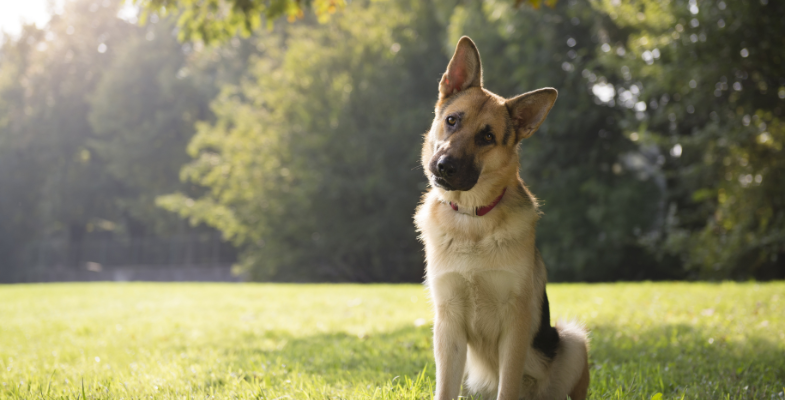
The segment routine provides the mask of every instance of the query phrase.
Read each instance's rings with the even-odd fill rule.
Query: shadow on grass
[[[709,399],[729,398],[782,398],[785,384],[785,354],[781,343],[754,333],[743,339],[733,339],[685,324],[668,324],[649,329],[632,332],[619,330],[616,326],[597,326],[592,329],[591,359],[592,365],[592,388],[596,398],[616,398],[611,394],[618,393],[651,395],[660,392],[669,397]]]
[[[430,327],[408,327],[394,331],[360,336],[343,333],[328,333],[296,338],[288,332],[270,331],[260,335],[244,335],[244,341],[227,350],[227,357],[235,356],[237,363],[243,365],[244,370],[251,371],[255,374],[296,372],[321,377],[328,382],[334,382],[380,384],[398,376],[417,377],[426,367],[429,374],[433,374],[431,335]]]
[[[400,398],[429,400],[432,396],[434,373],[430,326],[405,328],[361,337],[343,333],[328,333],[299,336],[283,331],[237,334],[234,340],[209,343],[202,349],[169,347],[167,354],[191,354],[192,359],[182,364],[183,368],[189,364],[209,366],[177,379],[181,386],[162,388],[166,393],[149,392],[149,387],[137,384],[127,388],[120,386],[129,376],[99,380],[86,376],[84,382],[90,398],[143,398],[152,393],[157,398],[180,398],[186,395],[238,394],[237,398],[370,398],[387,399]],[[761,332],[751,333],[744,339],[716,336],[690,325],[669,324],[626,332],[613,325],[592,326],[590,399],[650,399],[655,393],[663,393],[663,399],[782,399],[785,385],[785,346]],[[34,384],[0,386],[0,397],[17,398],[83,398],[80,382],[76,381],[56,389],[65,395],[52,397],[40,393],[49,393],[48,383],[44,380]]]
[[[698,398],[781,398],[785,379],[785,355],[782,344],[754,334],[745,340],[734,340],[724,337],[714,337],[690,325],[664,325],[655,328],[626,333],[613,326],[597,326],[592,328],[591,360],[592,366],[592,398],[648,398],[659,391],[667,398],[673,397]],[[325,383],[347,385],[382,385],[397,376],[417,377],[424,370],[432,380],[434,374],[430,327],[411,327],[362,337],[340,333],[319,334],[303,337],[295,337],[289,333],[272,331],[259,335],[244,335],[243,341],[225,349],[227,357],[235,357],[229,363],[243,369],[250,379],[286,379],[294,374],[304,374],[321,378]]]

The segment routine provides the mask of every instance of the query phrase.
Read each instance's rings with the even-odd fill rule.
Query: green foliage
[[[597,38],[603,16],[587,5],[560,5],[553,9],[518,9],[504,2],[453,7],[449,2],[403,5],[374,2],[371,6],[353,5],[322,26],[311,23],[287,24],[256,40],[264,50],[243,85],[226,88],[212,106],[219,119],[213,124],[201,124],[189,151],[196,160],[183,170],[183,177],[210,189],[200,198],[178,194],[161,198],[159,204],[197,222],[217,227],[244,249],[242,266],[256,279],[309,280],[420,280],[422,258],[409,218],[424,185],[418,166],[419,134],[427,129],[436,92],[433,77],[439,77],[459,35],[469,34],[477,41],[483,54],[486,87],[509,97],[542,86],[557,86],[561,97],[539,134],[522,144],[523,178],[543,200],[545,216],[539,230],[539,244],[554,280],[595,280],[679,277],[679,264],[654,263],[639,239],[656,225],[658,188],[654,180],[618,169],[619,155],[637,149],[622,133],[623,111],[595,104],[585,68],[597,64],[593,43],[588,39],[577,44],[571,38]]]
[[[359,285],[89,284],[0,286],[0,398],[89,399],[140,398],[264,398],[431,399],[434,388],[431,312],[423,286]],[[590,399],[650,399],[660,393],[663,399],[779,398],[785,386],[785,320],[785,284],[761,284],[646,284],[548,285],[554,318],[579,317],[592,332]]]
[[[650,244],[658,253],[678,255],[692,276],[721,278],[782,277],[785,269],[785,166],[783,113],[785,104],[784,58],[779,49],[785,46],[785,10],[781,2],[714,1],[630,2],[624,7],[615,7],[609,2],[600,3],[621,30],[608,35],[602,65],[616,70],[625,83],[617,85],[617,92],[627,95],[628,100],[616,105],[620,108],[634,108],[638,112],[628,111],[628,135],[642,147],[660,148],[664,155],[660,167],[667,184],[661,197],[667,204],[667,217],[663,219],[658,233],[650,238]]]
[[[10,261],[0,266],[0,271],[13,265],[32,239],[58,231],[78,237],[84,233],[86,220],[107,218],[112,204],[101,192],[111,185],[103,174],[100,161],[86,144],[92,130],[87,119],[89,105],[85,95],[92,92],[113,55],[113,47],[132,29],[130,25],[114,17],[115,7],[91,7],[89,2],[70,3],[63,16],[54,18],[46,30],[39,30],[32,26],[25,27],[19,39],[3,42],[0,67],[0,187],[3,193],[0,202],[0,215],[5,222],[0,225],[0,257]]]
[[[678,265],[660,265],[646,260],[648,256],[635,237],[653,228],[657,207],[655,182],[618,169],[620,155],[633,150],[634,146],[624,137],[619,123],[623,116],[618,110],[595,104],[587,69],[596,65],[596,43],[604,17],[587,4],[560,3],[555,9],[517,10],[502,1],[457,7],[446,30],[452,33],[448,43],[454,43],[460,35],[468,34],[477,42],[483,58],[486,87],[507,97],[545,86],[555,86],[560,93],[557,103],[539,132],[521,144],[522,178],[542,202],[544,215],[538,227],[538,244],[546,261],[551,280],[593,280],[677,277]]]
[[[160,198],[159,204],[195,221],[216,226],[243,249],[241,265],[256,279],[384,281],[415,281],[422,278],[421,256],[411,220],[422,180],[417,153],[435,99],[433,79],[446,64],[446,58],[436,50],[440,44],[429,3],[374,2],[369,8],[358,3],[324,26],[309,22],[281,25],[280,30],[257,40],[264,52],[251,68],[251,76],[240,85],[226,88],[212,106],[218,120],[213,124],[200,124],[188,151],[196,159],[183,170],[183,177],[210,189],[203,197],[193,198],[180,194]]]
[[[329,21],[332,15],[343,10],[350,1],[342,0],[276,0],[262,1],[240,0],[134,0],[133,3],[143,8],[142,21],[156,13],[178,15],[179,36],[181,40],[198,40],[208,43],[220,42],[238,35],[249,36],[265,24],[271,28],[276,20],[284,16],[291,22],[304,18],[306,11],[311,12],[322,23]],[[557,0],[516,0],[512,3],[519,8],[525,3],[537,10],[543,4],[553,8]]]
[[[305,3],[299,0],[250,1],[246,0],[135,0],[134,3],[143,9],[142,22],[144,23],[149,15],[170,14],[178,15],[179,36],[181,40],[199,40],[209,43],[225,40],[238,35],[248,36],[266,23],[270,28],[278,17],[287,16],[290,22],[303,17],[305,8],[310,6],[322,22],[328,20],[329,16],[345,6],[344,0],[310,0]]]
[[[54,16],[46,27],[27,26],[18,38],[6,38],[0,50],[0,215],[0,279],[13,279],[21,269],[33,266],[39,259],[39,251],[49,241],[59,240],[68,244],[72,251],[55,263],[72,268],[80,261],[79,247],[88,238],[151,236],[186,232],[190,229],[179,218],[157,207],[154,200],[158,196],[178,189],[189,190],[178,178],[180,168],[187,159],[185,147],[193,134],[193,123],[211,117],[208,102],[217,92],[217,86],[226,74],[219,71],[233,67],[216,67],[222,57],[214,57],[214,51],[199,52],[178,42],[171,34],[174,25],[162,20],[141,28],[117,17],[118,4],[87,0],[66,2],[64,13]],[[188,69],[190,63],[199,68],[195,73]]]
[[[522,176],[544,206],[537,239],[552,280],[682,279],[689,278],[785,278],[785,128],[781,120],[785,96],[782,4],[771,1],[565,1],[536,9],[511,1],[338,1],[139,0],[148,15],[148,24],[140,28],[116,17],[118,4],[75,0],[43,30],[28,25],[19,38],[7,40],[0,49],[0,261],[0,275],[34,262],[37,243],[53,238],[74,243],[93,237],[167,236],[190,229],[179,216],[222,231],[242,252],[240,267],[256,280],[327,281],[419,281],[422,277],[422,254],[410,217],[426,184],[419,166],[420,134],[428,129],[439,80],[458,37],[467,33],[478,43],[484,62],[486,87],[507,97],[549,85],[561,91],[558,102],[540,131],[521,145]],[[177,43],[177,36],[222,44],[206,48],[202,42]],[[234,34],[258,32],[242,41]],[[74,265],[78,253],[63,262]]]
[[[138,33],[125,40],[116,51],[117,55],[104,73],[100,82],[90,97],[90,121],[94,134],[87,141],[88,148],[104,161],[104,172],[122,186],[122,193],[117,200],[118,212],[133,219],[140,228],[155,232],[175,232],[179,224],[173,216],[155,205],[155,198],[183,185],[179,184],[178,171],[187,160],[185,148],[193,133],[193,126],[197,121],[209,118],[208,99],[215,95],[211,86],[196,84],[181,46],[169,33],[172,25],[163,21],[149,26],[145,35]]]

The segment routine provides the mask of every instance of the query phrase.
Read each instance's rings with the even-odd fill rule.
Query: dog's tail
[[[554,325],[560,338],[556,357],[551,361],[546,387],[540,389],[537,397],[543,399],[565,399],[568,394],[572,400],[584,400],[587,396],[590,379],[588,361],[588,351],[589,345],[588,332],[582,324],[574,321],[559,321]]]

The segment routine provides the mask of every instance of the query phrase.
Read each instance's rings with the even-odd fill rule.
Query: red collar
[[[475,209],[473,214],[477,216],[484,216],[494,208],[500,201],[506,192],[506,187],[503,191],[491,204],[481,207]],[[449,204],[455,211],[462,212],[462,210],[459,210],[459,206],[455,203],[451,202]],[[467,212],[462,213],[471,214],[472,213]]]

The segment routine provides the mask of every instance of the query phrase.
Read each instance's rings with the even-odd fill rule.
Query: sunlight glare
[[[15,36],[19,34],[23,25],[32,23],[41,28],[48,22],[52,14],[61,12],[64,4],[64,0],[26,0],[22,1],[0,1],[0,36],[7,34],[11,36]]]

